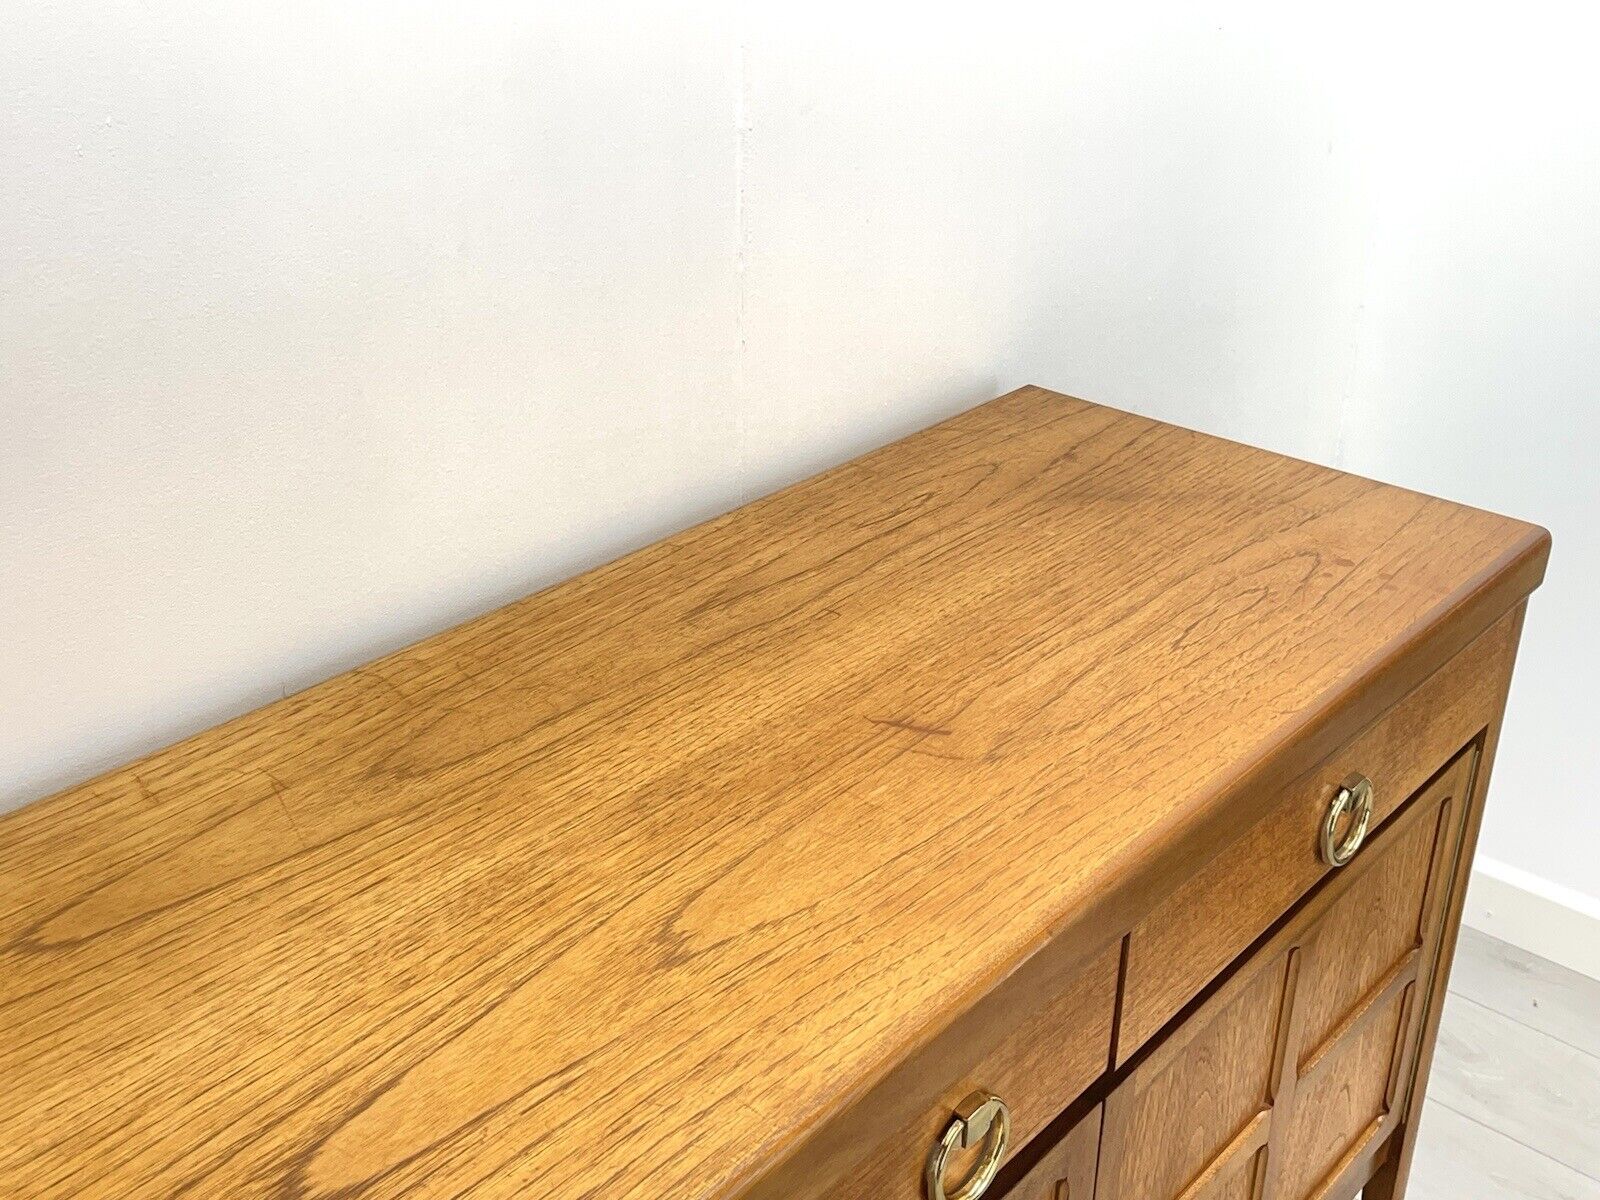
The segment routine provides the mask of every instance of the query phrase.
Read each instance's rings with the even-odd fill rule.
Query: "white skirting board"
[[[1521,869],[1480,855],[1474,864],[1463,916],[1464,923],[1511,945],[1600,981],[1600,900],[1564,886],[1550,882]]]

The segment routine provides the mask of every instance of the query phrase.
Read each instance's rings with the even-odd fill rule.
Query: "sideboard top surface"
[[[1304,770],[1537,586],[1549,540],[1538,527],[1028,387],[870,455],[0,819],[0,1195],[722,1196],[755,1181],[1048,943],[1100,950],[1187,860],[1210,851],[1264,790]]]

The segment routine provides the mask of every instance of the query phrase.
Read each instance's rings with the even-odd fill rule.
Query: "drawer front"
[[[1109,1098],[1098,1197],[1104,1200],[1194,1200],[1251,1190],[1261,1171],[1269,1130],[1271,1100],[1290,1014],[1293,979],[1289,954],[1284,950],[1243,967],[1217,997],[1171,1033]]]
[[[1372,826],[1378,826],[1445,761],[1493,721],[1509,677],[1516,644],[1516,625],[1509,617],[1496,624],[1345,747],[1291,785],[1268,813],[1160,904],[1130,934],[1126,986],[1116,1059],[1123,1063],[1331,870],[1319,848],[1322,824],[1339,786],[1354,774],[1365,775],[1373,784]]]
[[[1458,757],[1413,803],[1400,826],[1377,847],[1365,871],[1329,905],[1294,943],[1297,979],[1293,1018],[1279,1085],[1269,1175],[1271,1193],[1283,1200],[1312,1200],[1336,1192],[1348,1194],[1366,1175],[1371,1161],[1404,1114],[1408,1077],[1417,1049],[1423,1001],[1431,983],[1449,883],[1464,824],[1477,760],[1476,750]]]
[[[1113,945],[1076,976],[1072,983],[1013,1030],[973,1070],[944,1089],[940,1102],[879,1147],[860,1170],[830,1193],[837,1200],[925,1200],[924,1173],[929,1154],[950,1123],[956,1106],[975,1091],[999,1096],[1009,1109],[1010,1131],[1004,1155],[1006,1162],[1106,1072],[1109,1062],[1121,947]],[[947,1191],[953,1194],[974,1165],[981,1149],[958,1150],[951,1154],[945,1175]]]
[[[1075,1124],[1068,1133],[1052,1146],[1013,1184],[1001,1194],[1000,1200],[1094,1200],[1096,1171],[1103,1112],[1103,1106],[1096,1106],[1089,1114]]]
[[[1284,1200],[1306,1200],[1353,1191],[1400,1118],[1420,1027],[1421,997],[1427,990],[1476,760],[1475,749],[1459,755],[1277,933],[1233,970],[1211,997],[1142,1056],[1106,1102],[1096,1200],[1245,1200],[1265,1194]]]

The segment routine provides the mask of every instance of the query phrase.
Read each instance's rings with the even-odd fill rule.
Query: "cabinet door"
[[[1231,973],[1217,991],[1140,1061],[1107,1101],[1097,1200],[1306,1200],[1353,1195],[1380,1146],[1398,1124],[1443,913],[1444,882],[1452,869],[1477,754],[1468,749],[1421,791],[1279,931]]]
[[[1004,1192],[1001,1200],[1094,1200],[1096,1168],[1102,1122],[1102,1108],[1097,1106],[1054,1145],[1014,1184]]]
[[[1377,846],[1361,874],[1327,904],[1296,945],[1299,977],[1280,1100],[1283,1110],[1273,1141],[1268,1196],[1282,1200],[1354,1194],[1376,1153],[1399,1122],[1437,952],[1448,878],[1452,874],[1476,762],[1475,751],[1462,755],[1415,799],[1405,821]]]
[[[1294,981],[1292,953],[1284,947],[1257,956],[1236,972],[1201,1010],[1178,1026],[1124,1081],[1107,1101],[1098,1193],[1099,1200],[1246,1200],[1258,1195],[1290,1014]]]

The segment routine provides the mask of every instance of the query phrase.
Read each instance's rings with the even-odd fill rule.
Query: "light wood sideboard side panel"
[[[1400,1102],[1407,1116],[1370,1164],[1354,1163],[1346,1178],[1328,1192],[1328,1200],[1344,1200],[1359,1190],[1364,1200],[1404,1200],[1416,1147],[1417,1129],[1460,928],[1470,873],[1484,816],[1510,681],[1509,674],[1504,680],[1493,720],[1489,723],[1482,742],[1464,814],[1464,829],[1444,882],[1447,890],[1440,900],[1440,930],[1420,1002],[1422,1010],[1416,1045],[1401,1086]],[[1513,648],[1519,639],[1527,607],[1523,601],[1509,615]]]

